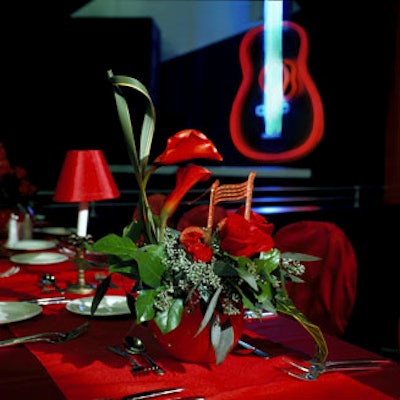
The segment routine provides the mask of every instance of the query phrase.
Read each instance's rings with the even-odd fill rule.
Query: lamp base
[[[89,294],[94,292],[95,290],[95,286],[88,284],[82,284],[76,283],[78,284],[72,284],[67,287],[67,292],[77,294]]]

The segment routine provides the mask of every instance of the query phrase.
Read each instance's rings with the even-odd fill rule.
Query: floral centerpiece
[[[191,129],[182,130],[169,138],[164,152],[156,158],[152,164],[148,164],[155,121],[155,110],[151,99],[145,87],[138,80],[125,76],[114,76],[110,71],[109,79],[113,86],[118,111],[139,190],[138,211],[132,221],[125,227],[121,236],[112,233],[101,238],[89,248],[109,255],[109,274],[98,288],[92,306],[92,315],[107,290],[113,273],[119,274],[132,279],[132,291],[127,294],[128,303],[137,323],[146,323],[154,326],[162,336],[176,331],[191,312],[196,308],[201,317],[193,333],[193,338],[206,332],[214,352],[217,365],[223,361],[238,339],[233,328],[235,318],[243,322],[243,312],[246,308],[259,316],[265,310],[287,314],[293,317],[303,325],[315,340],[316,347],[314,358],[318,361],[324,361],[327,355],[326,343],[318,327],[309,322],[306,317],[295,308],[285,289],[285,280],[290,279],[300,282],[304,268],[299,259],[287,258],[276,249],[271,235],[273,226],[260,215],[251,211],[249,219],[245,219],[242,207],[235,213],[230,213],[211,231],[201,227],[188,227],[181,232],[171,227],[169,222],[187,192],[198,182],[208,180],[212,173],[205,168],[188,162],[197,159],[221,161],[222,157],[212,142],[202,132]],[[162,202],[158,210],[153,208],[146,191],[147,184],[152,174],[160,167],[179,164],[176,174],[176,186]],[[143,122],[138,152],[133,131],[127,101],[122,91],[125,87],[140,91],[147,99],[148,104]]]

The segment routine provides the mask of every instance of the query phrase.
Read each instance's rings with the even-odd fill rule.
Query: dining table
[[[289,368],[287,360],[303,362],[312,358],[314,351],[314,340],[299,323],[284,315],[269,314],[261,318],[246,318],[242,340],[267,353],[269,357],[259,357],[254,352],[235,349],[219,364],[187,362],[176,359],[162,348],[145,324],[136,324],[129,310],[110,307],[109,312],[91,315],[89,306],[97,286],[108,274],[107,265],[101,255],[88,253],[84,256],[93,263],[84,272],[85,284],[93,286],[93,291],[85,294],[64,290],[77,282],[78,270],[73,251],[65,251],[58,238],[44,237],[56,245],[45,250],[31,249],[26,250],[2,248],[0,260],[0,275],[15,265],[18,272],[0,277],[0,341],[43,332],[68,331],[88,321],[89,327],[80,336],[63,343],[34,342],[0,347],[0,396],[1,400],[40,399],[97,400],[129,398],[132,394],[159,389],[183,388],[182,392],[155,397],[162,400],[200,397],[208,400],[349,399],[377,400],[400,399],[400,364],[393,359],[380,369],[357,371],[337,371],[320,374],[316,380],[301,380],[284,372]],[[110,351],[109,346],[121,347],[125,336],[138,336],[145,343],[147,352],[166,372],[161,375],[151,371],[133,374],[128,360]],[[330,360],[370,358],[383,359],[380,355],[336,337],[325,334]],[[132,281],[120,275],[113,275],[107,296],[125,296],[131,290]],[[61,295],[66,299],[58,304],[39,305],[34,311],[23,312],[18,309],[32,299],[57,297]],[[49,282],[43,282],[44,273],[54,276],[57,288]],[[17,307],[16,316],[5,311],[10,303]],[[40,253],[46,253],[47,257],[34,261]]]

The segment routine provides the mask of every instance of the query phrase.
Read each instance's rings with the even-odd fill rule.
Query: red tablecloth
[[[128,394],[149,389],[182,386],[186,388],[184,395],[203,395],[208,400],[261,399],[364,399],[400,399],[400,367],[396,362],[379,372],[337,373],[322,374],[317,381],[305,382],[289,377],[280,370],[285,366],[283,356],[308,358],[313,352],[313,342],[305,331],[295,321],[282,317],[273,317],[265,320],[248,322],[246,326],[245,339],[271,354],[272,358],[268,360],[249,355],[229,355],[221,365],[193,364],[180,362],[167,355],[157,344],[144,326],[138,326],[131,333],[132,321],[130,316],[94,318],[69,312],[64,305],[44,306],[41,314],[28,320],[0,326],[0,339],[53,330],[68,330],[86,321],[90,322],[89,330],[79,338],[63,344],[33,343],[21,346],[0,349],[0,391],[2,399],[13,400],[23,399],[35,392],[35,398],[79,400],[112,398],[116,399]],[[69,261],[53,265],[22,266],[22,271],[12,277],[0,279],[0,301],[24,299],[43,296],[38,282],[45,271],[55,275],[60,286],[76,281],[76,267]],[[139,336],[145,341],[149,352],[167,372],[163,377],[153,374],[133,376],[126,360],[110,352],[107,347],[112,344],[120,344],[127,333]],[[327,336],[331,359],[369,357],[378,356],[333,337]],[[110,294],[122,294],[128,287],[123,278],[114,280],[120,289],[113,289]],[[10,266],[10,261],[0,259],[0,272]],[[88,282],[93,281],[95,273],[100,271],[87,271],[86,277]],[[79,296],[67,294],[70,298]]]

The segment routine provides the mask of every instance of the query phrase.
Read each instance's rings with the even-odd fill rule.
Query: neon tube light
[[[265,67],[264,80],[264,116],[265,132],[266,138],[273,138],[280,137],[282,132],[283,91],[282,80],[283,73],[282,50],[282,31],[283,1],[272,1],[264,0],[264,63]]]

